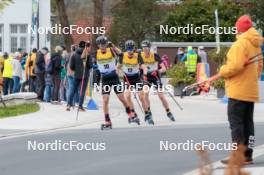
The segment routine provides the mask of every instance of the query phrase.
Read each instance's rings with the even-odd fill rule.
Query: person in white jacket
[[[12,65],[12,69],[13,73],[12,71],[14,85],[13,88],[13,93],[18,93],[20,90],[21,85],[20,84],[20,80],[22,77],[22,68],[19,58],[19,54],[17,51],[14,55],[14,58],[11,63]]]

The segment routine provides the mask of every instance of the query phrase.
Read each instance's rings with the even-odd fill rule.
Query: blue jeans
[[[21,88],[20,81],[20,77],[18,76],[13,76],[13,83],[14,81],[13,89],[13,93],[16,93],[20,91],[20,86]]]
[[[13,79],[12,78],[8,78],[4,77],[3,80],[3,91],[4,95],[7,95],[12,93],[13,89]]]
[[[86,89],[87,87],[88,80],[87,76],[84,80],[83,85],[82,92],[80,92],[78,94],[78,92],[82,85],[82,79],[74,79],[73,84],[73,90],[72,88],[68,99],[68,105],[72,106],[73,104],[73,99],[76,93],[78,95],[80,99],[79,100],[79,107],[82,107],[83,105],[84,100],[85,96]],[[79,94],[81,93],[81,95]]]
[[[50,102],[51,100],[51,96],[53,89],[53,85],[46,85],[45,87],[44,96],[43,100],[46,102]]]
[[[67,90],[67,101],[68,105],[73,106],[74,104],[79,102],[79,98],[78,93],[79,95],[79,88],[77,93],[72,91],[74,91],[74,77],[72,76],[67,76],[67,80],[68,82],[67,87],[68,85]],[[73,92],[73,96],[71,100],[70,97],[70,96]]]

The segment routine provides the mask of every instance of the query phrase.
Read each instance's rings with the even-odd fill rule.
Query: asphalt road
[[[1,159],[0,168],[0,175],[107,175],[175,175],[179,175],[197,168],[198,158],[196,151],[160,151],[160,141],[167,141],[170,143],[184,143],[188,140],[192,140],[196,143],[203,141],[209,141],[213,143],[225,143],[230,141],[230,133],[227,125],[219,125],[199,126],[195,126],[178,126],[135,128],[123,129],[114,129],[110,131],[91,130],[68,130],[42,134],[0,140],[0,155]],[[40,143],[53,142],[60,139],[63,144],[70,141],[76,141],[82,143],[105,143],[105,151],[28,151],[28,141]],[[257,125],[256,130],[257,145],[264,144],[264,125]],[[212,162],[226,157],[228,152],[224,151],[209,151]]]

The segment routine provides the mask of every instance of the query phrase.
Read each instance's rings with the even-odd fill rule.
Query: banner
[[[31,30],[31,44],[30,42],[31,47],[32,47],[34,40],[38,37],[37,32],[37,28],[39,24],[38,25],[39,20],[38,17],[39,19],[39,0],[32,0],[32,15]]]

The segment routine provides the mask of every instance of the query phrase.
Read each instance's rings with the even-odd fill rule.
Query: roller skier
[[[173,115],[170,110],[168,102],[164,95],[165,94],[161,91],[163,86],[161,82],[160,75],[160,74],[165,72],[166,70],[165,65],[163,64],[161,59],[159,55],[155,53],[150,51],[151,44],[149,40],[146,40],[142,41],[141,46],[143,50],[141,53],[141,56],[143,60],[145,67],[144,76],[144,80],[149,87],[154,85],[155,89],[157,90],[158,96],[162,103],[162,104],[166,111],[167,116],[171,121],[175,121],[175,119]],[[146,114],[145,121],[151,124],[154,124],[152,117],[152,113],[150,108],[149,91],[144,90],[145,94],[145,98],[148,109],[148,113]],[[158,68],[160,65],[161,69]]]
[[[123,88],[118,75],[117,73],[117,69],[116,62],[117,64],[116,55],[120,54],[121,53],[119,49],[113,46],[114,47],[108,47],[108,41],[107,37],[103,36],[99,36],[96,40],[96,44],[97,44],[99,49],[96,52],[95,57],[96,63],[100,72],[102,79],[102,89],[103,105],[103,109],[105,117],[105,123],[101,125],[101,129],[110,128],[112,128],[112,124],[109,113],[109,102],[110,94],[112,89],[114,90],[118,98],[123,105],[127,114],[128,114],[128,118],[130,123],[137,123],[138,119],[135,115],[131,110],[124,96],[124,88]]]

